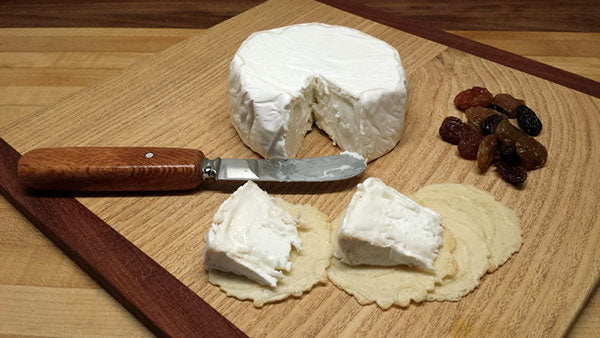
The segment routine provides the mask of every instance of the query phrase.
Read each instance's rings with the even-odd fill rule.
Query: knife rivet
[[[147,158],[151,158],[155,155],[151,152],[149,152],[145,154],[145,157]]]

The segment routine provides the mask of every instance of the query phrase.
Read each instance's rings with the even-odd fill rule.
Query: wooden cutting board
[[[411,89],[405,135],[395,151],[370,164],[366,175],[380,177],[403,193],[411,193],[426,184],[441,182],[465,182],[490,192],[504,203],[515,209],[522,220],[524,243],[521,252],[495,273],[485,278],[481,287],[458,303],[432,303],[384,312],[373,306],[361,307],[350,297],[330,284],[318,287],[301,298],[286,301],[257,310],[249,303],[228,298],[207,282],[201,263],[205,232],[218,205],[236,188],[232,185],[212,184],[204,191],[174,196],[81,197],[82,202],[250,335],[373,333],[377,332],[426,334],[459,333],[563,333],[599,276],[600,251],[595,243],[600,239],[597,199],[600,191],[596,171],[599,162],[597,129],[599,100],[592,97],[320,4],[278,1],[265,4],[163,52],[117,77],[76,95],[35,116],[0,131],[0,135],[21,152],[40,146],[95,145],[151,145],[199,147],[210,156],[255,157],[239,140],[228,120],[227,105],[227,66],[235,50],[247,35],[254,31],[293,23],[317,21],[354,27],[383,39],[399,50],[408,74]],[[527,99],[529,105],[537,111],[546,125],[540,139],[549,148],[550,158],[547,168],[531,173],[525,190],[517,191],[507,186],[492,173],[480,176],[473,163],[458,159],[454,149],[437,138],[437,128],[445,115],[457,113],[451,103],[453,96],[461,89],[482,83],[494,92],[508,92]],[[324,185],[296,186],[262,185],[268,190],[291,202],[311,203],[332,218],[344,208],[357,181]],[[305,141],[300,156],[318,156],[338,152],[323,134],[313,131]]]

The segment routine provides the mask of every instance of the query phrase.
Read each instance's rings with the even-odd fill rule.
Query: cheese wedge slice
[[[375,178],[369,178],[359,185],[344,215],[336,237],[337,247],[334,256],[349,265],[374,265],[387,266],[398,265],[421,266],[430,270],[435,270],[433,263],[442,242],[441,216],[432,210],[424,207]]]
[[[207,236],[206,245],[204,253],[204,269],[209,270],[214,269],[226,271],[245,276],[261,284],[275,287],[279,279],[283,278],[283,271],[290,271],[292,264],[290,260],[290,252],[293,246],[296,250],[301,251],[301,241],[298,234],[296,223],[291,214],[273,201],[275,200],[251,181],[249,181],[239,188],[220,206],[213,219],[212,224]]]

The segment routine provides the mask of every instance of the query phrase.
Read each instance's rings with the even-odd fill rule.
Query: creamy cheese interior
[[[276,197],[275,202],[290,213],[298,225],[298,232],[302,242],[302,253],[298,254],[292,251],[290,259],[294,266],[278,283],[276,287],[270,287],[256,283],[249,279],[216,270],[210,270],[208,278],[209,282],[220,287],[228,296],[232,296],[241,300],[252,299],[255,307],[260,307],[267,303],[279,301],[292,296],[298,297],[309,290],[318,283],[327,283],[326,269],[330,265],[331,251],[332,247],[329,240],[330,226],[326,216],[310,205],[292,205]]]
[[[409,198],[383,183],[379,178],[369,178],[359,185],[344,215],[336,237],[337,248],[333,255],[349,265],[380,265],[384,266],[401,265],[412,265],[425,267],[430,270],[434,270],[433,263],[437,255],[437,251],[442,242],[441,216],[432,210],[421,206]]]
[[[390,151],[401,138],[407,96],[406,77],[397,51],[385,42],[351,28],[313,23],[285,27],[254,33],[244,42],[235,55],[230,66],[230,109],[233,125],[245,144],[264,157],[277,158],[294,158],[301,146],[303,137],[310,129],[314,120],[319,128],[325,131],[341,149],[356,152],[368,159],[372,160]]]
[[[213,219],[212,225],[208,233],[204,255],[204,266],[206,270],[215,269],[231,272],[245,276],[261,284],[276,287],[278,279],[284,278],[281,270],[289,271],[291,269],[290,254],[292,246],[297,250],[301,251],[301,241],[298,235],[295,221],[289,213],[274,202],[273,198],[251,181],[236,190],[219,208]]]

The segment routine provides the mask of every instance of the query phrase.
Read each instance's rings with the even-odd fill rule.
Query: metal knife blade
[[[204,159],[203,164],[203,172],[204,178],[212,178],[218,180],[242,180],[288,182],[321,182],[347,179],[358,175],[366,169],[366,160],[356,153],[343,152],[338,155],[314,158],[294,159],[225,159],[217,158],[213,160]]]
[[[31,150],[22,156],[18,164],[18,173],[20,181],[29,188],[49,190],[92,191],[165,191],[197,189],[207,177],[219,180],[243,180],[286,182],[315,182],[347,179],[361,173],[366,167],[366,160],[356,153],[344,152],[336,156],[305,159],[269,159],[265,160],[221,159],[210,160],[205,157],[203,152],[197,149],[153,147],[66,147],[64,148],[43,148]]]

